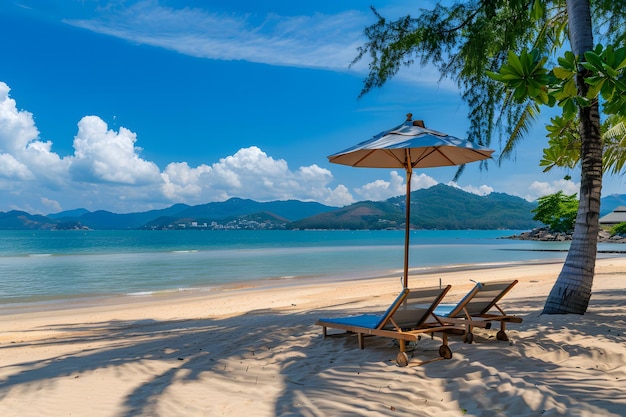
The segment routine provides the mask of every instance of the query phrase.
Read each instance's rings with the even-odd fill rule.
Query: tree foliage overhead
[[[536,57],[552,57],[553,61],[567,42],[567,17],[565,0],[542,1],[538,0],[470,0],[446,5],[438,3],[430,9],[418,9],[415,14],[389,21],[372,6],[377,22],[365,28],[366,42],[359,49],[353,63],[369,59],[369,73],[365,79],[361,95],[380,87],[396,75],[403,66],[434,64],[442,76],[456,81],[463,99],[469,106],[468,118],[470,125],[467,135],[468,140],[488,147],[494,138],[503,140],[499,163],[510,156],[515,147],[528,131],[539,112],[538,104],[532,100],[516,101],[506,86],[488,76],[487,71],[497,72],[508,60],[510,51],[520,53],[524,50],[535,51]],[[597,37],[617,45],[626,39],[623,28],[626,23],[626,0],[591,2]]]
[[[572,241],[565,263],[546,301],[545,314],[585,313],[589,302],[595,267],[603,168],[603,149],[600,113],[619,114],[626,106],[626,88],[621,58],[626,16],[623,12],[626,0],[472,0],[463,2],[457,0],[450,5],[438,3],[430,10],[420,10],[418,14],[390,21],[374,10],[377,22],[366,29],[367,40],[354,61],[370,56],[370,69],[362,93],[381,86],[405,65],[433,63],[443,76],[455,80],[469,108],[468,140],[488,146],[495,136],[507,139],[501,147],[500,162],[509,156],[517,143],[525,136],[542,105],[561,105],[563,122],[577,119],[577,131],[580,136],[580,197]],[[606,46],[595,47],[594,38],[606,41]]]
[[[605,171],[609,171],[614,174],[623,173],[626,162],[626,117],[619,117],[615,116],[607,121],[608,126],[604,131],[604,163]]]
[[[581,139],[577,129],[577,120],[558,116],[551,119],[551,124],[547,126],[548,132],[548,147],[544,148],[540,166],[544,166],[544,173],[556,167],[571,169],[575,168],[580,162]],[[604,172],[616,175],[623,173],[626,162],[626,116],[610,115],[603,123],[603,166]]]
[[[502,1],[480,1],[457,2],[449,6],[438,4],[431,10],[420,9],[415,17],[407,16],[390,22],[373,9],[378,21],[364,30],[369,41],[360,48],[355,63],[368,55],[370,72],[364,83],[362,95],[374,88],[380,87],[397,73],[402,66],[409,66],[417,62],[422,65],[434,64],[440,72],[442,78],[447,77],[457,82],[463,98],[469,106],[470,129],[467,133],[468,140],[482,145],[489,146],[498,126],[504,127],[510,136],[516,131],[523,133],[529,129],[529,123],[536,114],[535,107],[512,102],[503,86],[487,76],[486,70],[497,71],[505,61],[509,50],[517,51],[531,44],[543,51],[559,47],[563,41],[562,31],[554,26],[563,25],[557,21],[552,25],[546,25],[541,37],[536,34],[538,23],[531,18],[528,1],[507,1],[507,7],[501,7]],[[504,147],[503,154],[509,154],[514,144]]]
[[[524,49],[519,56],[510,50],[507,60],[497,72],[486,72],[490,77],[502,83],[512,92],[514,100],[519,103],[531,101],[539,105],[558,106],[562,107],[562,119],[566,122],[576,120],[578,108],[587,108],[602,101],[604,114],[625,116],[626,112],[626,47],[613,48],[610,44],[606,48],[598,44],[593,51],[587,51],[583,57],[578,57],[568,50],[562,57],[558,57],[558,64],[551,69],[546,68],[547,56],[542,57],[536,49],[529,52]],[[577,83],[577,79],[582,67],[585,74],[583,81],[585,93],[581,95]],[[555,129],[548,129],[553,137],[555,133],[568,133]],[[560,120],[557,127],[561,128]]]
[[[513,93],[513,98],[520,103],[529,100],[542,105],[554,106],[558,104],[562,109],[562,115],[551,118],[551,124],[547,126],[548,146],[544,151],[540,165],[545,167],[544,172],[556,167],[575,168],[581,161],[581,151],[583,142],[578,129],[580,122],[577,112],[579,108],[588,108],[602,100],[602,109],[609,117],[603,124],[603,171],[615,174],[621,172],[626,162],[624,122],[626,115],[626,47],[613,48],[610,44],[606,48],[599,44],[593,51],[586,51],[583,60],[568,51],[563,56],[558,58],[558,64],[549,71],[545,66],[548,57],[539,57],[536,50],[528,52],[524,49],[519,57],[512,52],[497,73],[488,72],[489,76],[507,86]],[[579,93],[576,79],[580,68],[584,68],[587,76],[583,79],[587,90],[584,95]]]

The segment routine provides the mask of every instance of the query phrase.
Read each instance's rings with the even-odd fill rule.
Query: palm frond
[[[624,136],[626,136],[626,126],[624,121],[622,121],[614,125],[605,132],[603,136],[605,139],[610,138],[608,139],[618,138]]]
[[[608,172],[612,174],[621,174],[626,164],[626,128],[625,121],[621,120],[605,131],[603,135],[604,143],[604,147],[603,164],[605,172]]]
[[[510,132],[509,137],[506,142],[501,154],[498,160],[498,164],[502,163],[504,160],[509,158],[516,145],[524,138],[529,131],[533,123],[538,116],[539,110],[536,104],[529,102],[515,115],[517,120],[516,122],[511,123],[513,127]]]

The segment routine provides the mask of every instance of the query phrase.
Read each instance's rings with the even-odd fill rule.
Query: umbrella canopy
[[[425,127],[422,121],[412,121],[412,114],[408,113],[406,122],[396,127],[382,132],[369,139],[345,150],[328,157],[330,162],[357,167],[402,168],[406,171],[406,207],[404,273],[403,279],[404,287],[408,287],[408,262],[410,219],[410,187],[413,168],[439,167],[460,165],[490,158],[494,151],[475,144]]]

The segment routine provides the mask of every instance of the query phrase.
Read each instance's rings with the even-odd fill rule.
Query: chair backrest
[[[404,289],[407,293],[406,297],[393,310],[388,310],[389,316],[381,322],[378,328],[388,327],[393,325],[390,319],[390,316],[399,327],[413,329],[418,328],[425,322],[450,289],[451,285],[443,287],[431,287],[415,289]]]
[[[380,316],[380,319],[374,328],[379,329],[385,326],[385,325],[393,314],[400,306],[406,297],[409,293],[409,288],[404,288],[388,308],[385,313]]]
[[[465,309],[470,316],[478,317],[485,314],[495,306],[518,282],[516,279],[512,281],[498,281],[482,283],[478,283],[450,312],[446,317],[459,317],[465,315]]]

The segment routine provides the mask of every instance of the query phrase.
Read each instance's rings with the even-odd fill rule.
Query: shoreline
[[[451,284],[452,289],[444,301],[460,299],[475,283],[517,278],[519,282],[499,304],[508,313],[523,317],[523,323],[507,325],[510,342],[496,341],[493,330],[475,329],[475,344],[464,344],[461,337],[450,336],[451,360],[438,360],[439,337],[422,339],[412,354],[415,361],[429,362],[423,366],[399,368],[393,364],[398,351],[390,339],[370,337],[364,350],[360,350],[355,336],[322,338],[321,328],[313,323],[318,318],[385,310],[402,286],[396,276],[265,286],[235,285],[204,293],[134,299],[127,303],[103,303],[74,308],[0,315],[0,414],[7,417],[54,417],[62,415],[88,415],[92,417],[169,416],[201,417],[206,415],[271,417],[345,415],[376,417],[389,415],[438,417],[457,416],[621,416],[626,406],[623,384],[626,379],[626,309],[625,300],[626,257],[598,259],[590,307],[586,315],[541,316],[539,312],[564,262],[456,266],[425,271],[412,269],[420,278],[408,281],[411,288]]]
[[[218,294],[224,291],[252,289],[257,290],[267,290],[316,285],[326,285],[341,282],[373,280],[381,279],[394,281],[394,276],[398,275],[397,281],[400,282],[402,273],[400,269],[382,271],[374,271],[368,274],[362,271],[355,271],[351,275],[337,276],[317,276],[278,278],[274,277],[217,284],[207,287],[185,288],[118,294],[75,294],[64,296],[52,296],[47,299],[25,300],[4,300],[0,305],[0,317],[27,312],[70,310],[107,305],[125,305],[161,300],[169,301],[188,297],[193,298]],[[505,268],[526,265],[539,265],[562,264],[563,259],[553,258],[524,261],[510,261],[463,264],[441,265],[410,268],[411,277],[418,279],[423,276],[427,277],[433,274]]]
[[[267,298],[273,309],[277,306],[292,309],[302,304],[295,302],[302,293],[327,306],[345,300],[361,299],[371,301],[368,297],[380,298],[384,295],[395,297],[401,288],[401,270],[394,273],[364,277],[351,277],[336,279],[329,277],[319,277],[315,279],[273,280],[254,280],[218,285],[206,291],[159,292],[139,296],[115,295],[61,299],[50,302],[25,303],[19,306],[9,304],[0,306],[0,347],[5,340],[6,332],[19,331],[20,325],[14,325],[24,319],[42,319],[62,317],[80,320],[84,317],[100,317],[105,321],[111,313],[125,320],[133,320],[136,314],[146,318],[152,316],[156,319],[169,319],[175,310],[177,318],[194,319],[204,317],[218,317],[235,314],[248,314]],[[542,259],[529,262],[512,262],[456,265],[415,268],[410,269],[409,287],[415,288],[451,284],[453,288],[450,294],[461,294],[464,290],[468,290],[479,280],[519,279],[520,284],[533,285],[532,294],[543,293],[546,297],[561,269],[564,261],[559,259],[546,260]],[[623,268],[626,280],[626,257],[597,259],[596,274],[613,264]],[[542,287],[535,287],[541,281]],[[594,289],[598,285],[594,279]]]
[[[70,251],[46,241],[24,237],[16,247],[32,248],[21,252],[50,252],[50,247],[56,247],[68,256],[29,257],[26,261],[20,256],[3,258],[5,284],[0,291],[0,309],[33,308],[38,303],[49,304],[51,309],[61,301],[88,304],[90,299],[141,296],[145,294],[208,291],[237,280],[245,285],[251,280],[267,280],[286,281],[357,278],[366,274],[370,276],[399,275],[402,263],[400,237],[393,234],[368,232],[364,235],[326,233],[322,234],[296,233],[288,244],[283,240],[258,241],[259,236],[253,234],[245,237],[242,242],[228,234],[215,241],[209,236],[182,244],[174,240],[147,242],[140,240],[142,251],[134,252],[137,235],[114,234],[114,238],[122,238],[122,246],[114,253],[109,253],[110,243],[117,240],[110,236],[67,242]],[[536,250],[543,248],[563,249],[569,245],[540,242],[520,242],[499,239],[503,231],[420,231],[411,248],[412,268],[447,266],[452,258],[455,263],[468,265],[479,262],[524,262],[536,259],[565,258],[566,251]],[[614,245],[604,245],[601,249],[622,250]],[[157,248],[167,248],[166,252],[152,252]],[[75,248],[88,248],[89,254]]]

